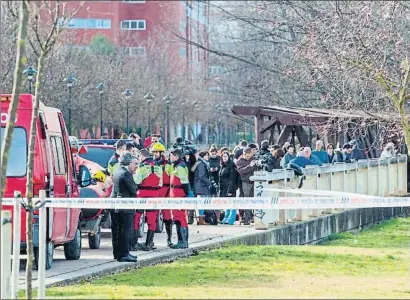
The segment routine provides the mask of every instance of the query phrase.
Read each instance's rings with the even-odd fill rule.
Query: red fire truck
[[[40,103],[38,119],[36,125],[36,131],[33,173],[33,185],[34,197],[38,197],[40,190],[46,190],[48,198],[58,197],[71,198],[79,197],[79,188],[91,185],[91,174],[87,167],[80,167],[78,174],[74,165],[69,137],[61,111],[55,108],[48,107]],[[21,94],[19,98],[16,122],[8,160],[5,193],[5,197],[13,197],[15,191],[19,191],[24,198],[27,178],[26,169],[31,118],[33,107],[34,96],[30,94]],[[47,215],[46,270],[52,267],[54,247],[63,246],[66,259],[71,260],[79,260],[81,253],[81,232],[79,226],[79,215],[82,209],[60,208],[47,208]],[[12,95],[1,95],[1,135],[4,136],[4,130],[9,118],[8,111]],[[35,260],[35,267],[38,261],[39,234],[38,213],[34,211],[33,229],[33,237]],[[26,250],[26,211],[22,208],[21,223],[21,247],[23,254]],[[13,211],[12,207],[4,205],[3,209]]]

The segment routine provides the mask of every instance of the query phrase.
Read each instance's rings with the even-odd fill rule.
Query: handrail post
[[[21,230],[21,206],[20,202],[21,192],[19,191],[14,191],[15,204],[13,214],[13,252],[12,275],[11,296],[13,299],[17,299],[18,285],[19,279],[20,257],[20,252]]]
[[[39,208],[39,247],[38,270],[38,299],[45,299],[45,282],[46,254],[46,222],[47,216],[46,212],[45,199],[46,194],[45,190],[39,190],[39,197],[41,204]]]
[[[1,242],[1,299],[11,299],[11,247],[10,243],[12,236],[12,220],[10,211],[1,211],[1,228],[2,226]]]

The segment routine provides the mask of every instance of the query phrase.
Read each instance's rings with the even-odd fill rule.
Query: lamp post
[[[105,85],[104,87],[103,83],[99,83],[96,88],[98,89],[100,96],[100,137],[102,136],[103,132],[103,97]]]
[[[181,102],[182,108],[182,129],[181,131],[182,137],[185,141],[185,106],[187,103],[187,101],[183,101]]]
[[[149,93],[147,93],[144,97],[145,101],[146,100],[148,104],[148,130],[151,135],[151,118],[150,105],[151,101],[155,98],[155,96]]]
[[[198,133],[199,135],[199,129],[198,118],[199,104],[196,103],[194,106],[195,111],[196,115],[195,131],[195,135],[196,143],[199,144]]]
[[[134,94],[131,90],[127,89],[121,94],[124,95],[126,98],[126,131],[128,135],[129,133],[129,101],[130,97]]]
[[[166,128],[165,143],[168,149],[169,145],[170,135],[169,112],[169,106],[171,102],[172,97],[168,95],[167,95],[162,99],[165,101],[166,105]]]
[[[34,78],[37,73],[37,69],[36,71],[33,67],[29,66],[28,68],[23,71],[23,74],[26,74],[29,82],[29,93],[32,94],[32,85],[34,81]]]
[[[63,82],[67,83],[68,91],[68,128],[69,134],[70,136],[72,131],[71,122],[71,95],[73,83],[78,80],[72,75],[69,75],[69,76],[63,79]]]

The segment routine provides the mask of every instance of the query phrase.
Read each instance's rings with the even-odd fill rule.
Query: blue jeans
[[[198,211],[198,216],[204,217],[205,215],[205,210],[201,209],[199,210]],[[198,197],[208,197],[211,195],[199,195],[197,194]]]

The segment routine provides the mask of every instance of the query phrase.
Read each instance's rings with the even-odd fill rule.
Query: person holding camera
[[[244,197],[254,197],[254,185],[250,178],[254,173],[257,167],[257,162],[250,147],[245,147],[243,150],[243,156],[236,162],[237,169],[242,181],[242,186],[244,194]],[[251,219],[251,210],[247,209],[244,212],[244,225],[250,225]]]
[[[212,182],[211,189],[211,195],[215,197],[218,193],[219,174],[220,166],[220,158],[218,155],[218,149],[215,147],[210,149],[209,154],[209,161],[211,180],[211,184]]]
[[[267,171],[270,172],[274,169],[276,160],[275,159],[272,154],[269,150],[269,140],[265,140],[261,142],[261,148],[256,154],[256,156],[258,161],[257,165],[262,169]]]
[[[210,153],[209,160],[210,169],[211,189],[211,196],[217,196],[219,192],[219,182],[220,160],[220,156],[218,155],[218,151],[217,147],[212,147],[209,152]],[[220,222],[220,212],[219,210],[215,210],[215,214],[216,216],[217,222]]]

